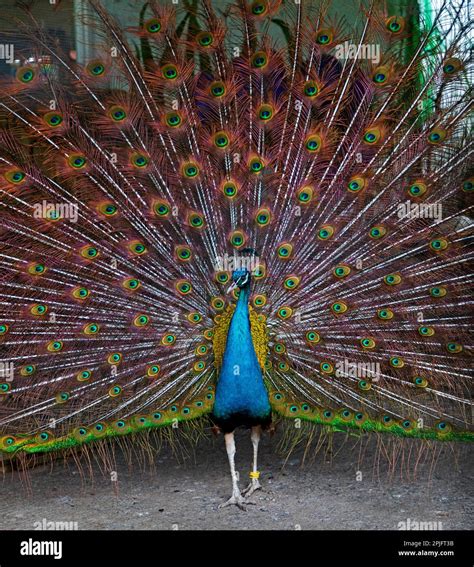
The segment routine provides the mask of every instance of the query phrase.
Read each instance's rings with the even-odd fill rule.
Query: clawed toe
[[[244,511],[246,511],[246,505],[248,504],[244,498],[239,494],[240,495],[234,495],[225,502],[221,504],[220,504],[218,508],[221,509],[231,505],[235,505],[240,509]]]

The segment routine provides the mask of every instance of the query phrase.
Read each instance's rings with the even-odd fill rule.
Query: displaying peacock
[[[0,453],[29,466],[38,454],[67,455],[83,449],[103,454],[111,443],[145,445],[152,430],[167,431],[170,437],[183,428],[210,424],[224,433],[232,477],[232,495],[227,503],[243,507],[260,484],[256,455],[262,430],[281,419],[305,436],[315,429],[385,436],[401,443],[473,441],[469,358],[471,203],[469,115],[472,105],[466,38],[468,27],[465,0],[439,1],[439,10],[421,12],[415,0],[394,8],[380,1],[362,2],[349,22],[330,2],[320,0],[150,1],[141,10],[135,27],[124,27],[107,11],[106,1],[89,0],[89,25],[100,39],[94,57],[82,62],[45,34],[27,7],[18,16],[15,33],[28,38],[28,53],[13,78],[3,80],[0,99],[1,315]],[[241,425],[251,428],[254,457],[249,486],[241,494],[234,462],[234,430]]]

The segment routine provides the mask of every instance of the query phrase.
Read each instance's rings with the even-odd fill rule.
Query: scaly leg
[[[253,469],[251,473],[250,472],[251,479],[250,483],[247,487],[242,493],[246,495],[246,499],[254,493],[257,490],[261,488],[259,481],[259,474],[257,465],[258,447],[261,435],[261,425],[252,427],[251,433],[251,439],[253,447]]]
[[[245,500],[242,496],[239,489],[237,474],[235,468],[235,463],[234,459],[236,451],[234,436],[234,432],[224,434],[225,440],[226,448],[230,466],[232,481],[232,495],[229,500],[218,506],[222,508],[232,504],[237,505],[240,509],[245,510]]]

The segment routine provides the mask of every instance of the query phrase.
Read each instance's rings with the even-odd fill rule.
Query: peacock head
[[[245,268],[241,268],[243,269],[238,269],[233,271],[232,276],[232,282],[233,282],[228,291],[228,293],[232,292],[236,288],[243,289],[249,286],[251,277],[251,274],[249,270]]]

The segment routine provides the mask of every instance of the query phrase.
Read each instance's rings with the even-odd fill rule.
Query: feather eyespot
[[[230,234],[229,239],[230,244],[234,247],[238,249],[242,248],[245,245],[246,241],[246,235],[240,230],[235,230]]]
[[[283,260],[287,260],[291,258],[293,253],[294,248],[292,244],[288,242],[284,242],[278,246],[277,251],[278,258]]]
[[[169,203],[163,200],[159,200],[154,202],[153,206],[153,210],[156,216],[160,217],[161,218],[166,218],[170,216],[171,211]]]
[[[145,254],[149,251],[148,250],[145,244],[139,241],[133,240],[135,241],[130,242],[127,247],[128,249],[132,254],[140,256]]]
[[[265,227],[269,225],[271,220],[271,213],[269,209],[265,207],[261,207],[255,214],[255,221],[258,227]]]
[[[179,261],[184,262],[190,261],[192,258],[192,252],[190,247],[186,245],[179,245],[175,247],[175,256]]]
[[[175,284],[175,289],[177,290],[180,295],[187,295],[192,292],[193,288],[191,283],[187,280],[183,279],[179,279]]]
[[[154,35],[160,32],[162,28],[162,25],[160,20],[156,18],[151,18],[144,23],[144,28],[149,34]]]
[[[403,30],[405,26],[405,19],[401,16],[392,16],[386,19],[385,25],[387,30],[391,33],[395,35],[400,34]]]
[[[200,213],[196,212],[191,212],[193,213],[189,213],[187,218],[187,222],[189,226],[195,229],[203,229],[205,226],[204,216]]]
[[[196,41],[200,47],[206,48],[210,48],[213,46],[214,42],[214,36],[211,32],[207,31],[202,31],[196,35]]]
[[[251,58],[251,67],[259,70],[265,68],[268,64],[268,56],[266,52],[264,51],[257,51]]]
[[[104,63],[100,61],[91,61],[86,67],[86,71],[90,76],[95,78],[104,76],[106,73],[106,67]]]
[[[83,287],[75,287],[72,292],[72,296],[76,299],[80,300],[84,300],[88,298],[90,296],[90,292],[87,288]]]
[[[351,271],[350,267],[346,265],[339,265],[334,268],[333,273],[337,278],[343,278],[349,275]]]
[[[177,66],[171,63],[169,63],[161,67],[161,72],[162,76],[165,80],[172,81],[176,80],[178,78],[179,74]]]
[[[303,205],[307,205],[312,202],[314,195],[314,188],[310,186],[304,186],[297,190],[296,195],[297,200],[299,203]]]
[[[331,304],[331,310],[334,314],[339,315],[345,313],[348,309],[348,305],[343,301],[336,301]]]
[[[317,32],[316,37],[316,43],[322,46],[326,46],[330,45],[333,41],[334,37],[333,38],[333,33],[331,30],[327,29],[322,29]]]
[[[63,115],[56,111],[50,111],[52,112],[47,112],[43,117],[44,122],[49,126],[53,128],[55,128],[59,126],[63,123]]]
[[[19,185],[25,181],[26,179],[26,174],[24,171],[17,169],[11,169],[4,174],[4,177],[8,183],[15,185]]]
[[[437,238],[432,240],[431,240],[429,244],[430,249],[435,252],[439,252],[443,251],[447,249],[449,245],[448,241],[444,238]]]
[[[19,68],[16,73],[16,80],[23,84],[28,84],[33,82],[36,76],[36,72],[33,68],[28,66],[24,66]]]

